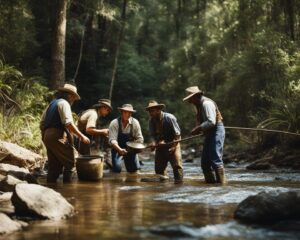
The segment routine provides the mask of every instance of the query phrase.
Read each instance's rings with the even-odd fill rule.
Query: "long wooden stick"
[[[255,131],[272,132],[277,133],[287,134],[289,135],[300,136],[300,134],[296,133],[289,132],[287,131],[275,130],[271,129],[257,128],[249,128],[241,127],[229,126],[225,126],[225,129],[234,129],[238,130]]]

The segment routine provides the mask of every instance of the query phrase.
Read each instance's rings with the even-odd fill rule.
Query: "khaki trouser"
[[[180,144],[177,144],[176,149],[173,153],[171,153],[167,150],[170,148],[165,147],[157,148],[156,152],[155,153],[155,173],[158,174],[162,175],[166,175],[166,168],[169,161],[173,169],[174,179],[177,180],[182,180],[183,178],[183,169],[182,164],[181,151]]]
[[[48,169],[47,182],[55,182],[61,173],[63,173],[63,179],[65,183],[71,181],[72,177],[75,172],[75,154],[76,154],[75,150],[65,139],[63,130],[55,128],[50,128],[45,130],[43,141],[45,145],[47,150],[48,162]]]

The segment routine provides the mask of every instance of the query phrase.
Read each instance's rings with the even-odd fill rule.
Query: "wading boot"
[[[216,183],[216,179],[213,171],[208,171],[210,172],[203,172],[205,181],[207,184],[212,184]]]
[[[63,174],[63,182],[65,183],[69,183],[73,181],[71,180],[73,180],[75,176],[75,172],[71,171],[64,171]]]
[[[173,170],[174,178],[174,184],[179,184],[183,183],[183,170],[181,169],[175,169]]]
[[[217,168],[215,171],[216,175],[216,181],[217,183],[226,184],[227,182],[225,175],[225,172],[224,167],[219,167],[221,168]]]

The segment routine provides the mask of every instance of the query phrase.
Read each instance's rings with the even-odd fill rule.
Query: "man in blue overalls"
[[[112,168],[113,172],[121,173],[121,161],[124,160],[125,165],[127,172],[132,173],[137,172],[140,168],[138,157],[136,153],[132,152],[127,152],[126,147],[126,142],[131,141],[137,142],[139,143],[143,143],[144,139],[142,134],[140,125],[138,120],[132,117],[132,113],[136,112],[131,104],[125,104],[118,108],[121,112],[121,116],[115,119],[110,123],[109,130],[109,142],[112,147]]]
[[[224,142],[225,138],[225,129],[223,123],[223,119],[221,114],[216,104],[213,100],[208,98],[204,96],[202,91],[197,86],[193,86],[186,89],[187,96],[182,100],[188,102],[194,105],[197,111],[197,126],[193,129],[191,133],[195,135],[202,131],[205,137],[201,159],[201,165],[206,183],[218,183],[225,184],[226,180],[223,160],[222,159]]]

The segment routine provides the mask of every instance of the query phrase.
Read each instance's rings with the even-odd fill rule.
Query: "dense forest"
[[[176,115],[185,136],[196,122],[192,107],[182,102],[185,87],[196,85],[217,102],[228,126],[259,127],[282,130],[300,133],[300,2],[295,0],[142,0],[0,0],[0,139],[12,141],[37,151],[41,148],[41,144],[38,125],[41,112],[49,101],[55,88],[65,82],[75,82],[82,99],[73,106],[76,113],[89,107],[99,99],[111,97],[114,109],[108,121],[118,114],[117,107],[124,103],[132,103],[137,110],[135,117],[141,121],[143,132],[147,136],[147,114],[144,110],[149,100],[154,99],[167,105],[166,110]],[[264,144],[296,143],[296,139],[289,139],[276,135],[271,135],[262,139]]]

